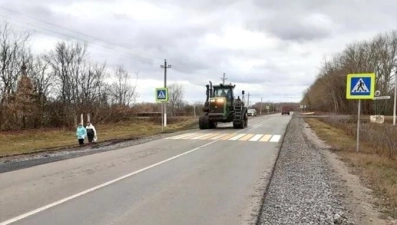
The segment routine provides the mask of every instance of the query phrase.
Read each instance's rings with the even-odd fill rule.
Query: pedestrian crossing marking
[[[170,139],[177,140],[175,139],[196,140],[215,140],[236,141],[240,141],[261,142],[279,142],[281,138],[281,135],[264,134],[260,134],[232,133],[189,133],[187,134],[178,135],[174,136],[165,138],[166,139]]]
[[[218,135],[211,138],[209,139],[211,140],[215,140],[223,137],[229,134],[226,134],[228,133],[224,134],[218,134]]]
[[[278,142],[280,140],[281,136],[282,135],[273,135],[271,139],[270,138],[270,142]]]
[[[245,141],[249,139],[255,135],[256,134],[248,134],[246,135],[240,139],[238,140]]]
[[[237,140],[245,135],[246,134],[239,134],[235,136],[227,140]]]
[[[264,135],[260,134],[257,134],[248,141],[257,141]]]
[[[203,135],[200,135],[190,139],[203,139],[203,137],[206,137],[211,135],[211,133],[208,134],[208,133]],[[205,139],[205,138],[204,139]]]
[[[210,134],[206,136],[202,136],[197,139],[208,139],[218,135],[217,133],[210,133]]]
[[[227,135],[220,139],[221,140],[227,140],[232,137],[236,135],[234,134],[231,134]]]
[[[265,135],[259,140],[262,142],[267,142],[271,137],[271,135]]]
[[[187,133],[189,134],[184,134],[171,137],[167,138],[170,139],[183,139],[191,137],[197,135],[196,133]]]

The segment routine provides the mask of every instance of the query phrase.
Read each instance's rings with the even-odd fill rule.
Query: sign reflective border
[[[374,99],[375,91],[375,73],[364,73],[360,74],[349,74],[347,75],[346,96],[347,99],[370,99],[370,100]]]

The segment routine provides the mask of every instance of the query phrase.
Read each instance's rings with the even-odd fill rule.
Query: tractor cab
[[[233,104],[234,96],[233,90],[235,86],[230,85],[226,85],[220,84],[221,85],[213,86],[213,92],[211,97],[210,95],[210,102],[218,101],[223,102],[228,106],[230,106]]]

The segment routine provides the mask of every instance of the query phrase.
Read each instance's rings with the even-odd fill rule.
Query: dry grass
[[[378,206],[388,215],[397,218],[397,163],[395,159],[388,157],[383,154],[378,154],[379,150],[374,149],[372,146],[374,145],[373,140],[367,141],[363,138],[360,142],[360,152],[356,152],[356,137],[349,133],[349,128],[346,126],[356,126],[353,124],[348,124],[343,128],[341,124],[330,124],[317,119],[304,119],[309,124],[319,137],[325,141],[340,155],[342,160],[348,163],[353,172],[358,175],[363,182],[374,191],[374,193],[379,197]],[[386,132],[379,129],[375,128],[375,132]]]
[[[14,155],[30,153],[45,150],[54,150],[62,148],[77,147],[77,139],[75,135],[75,130],[55,129],[41,129],[37,130],[29,130],[14,132],[0,132],[0,157],[10,156]],[[128,121],[115,124],[94,124],[98,134],[98,142],[120,139],[131,139],[143,137],[161,133],[161,118],[157,119],[135,119]],[[182,118],[178,119],[168,118],[167,126],[164,130],[164,132],[171,132],[194,127],[197,126],[197,119],[193,118]]]

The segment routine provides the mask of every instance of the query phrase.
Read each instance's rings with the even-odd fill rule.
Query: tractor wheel
[[[246,113],[243,119],[243,128],[249,127],[248,126],[248,117]]]
[[[200,116],[199,121],[199,128],[202,129],[209,129],[210,127],[210,122],[208,116]]]
[[[216,128],[217,128],[217,122],[215,121],[209,121],[209,128],[213,129]]]

